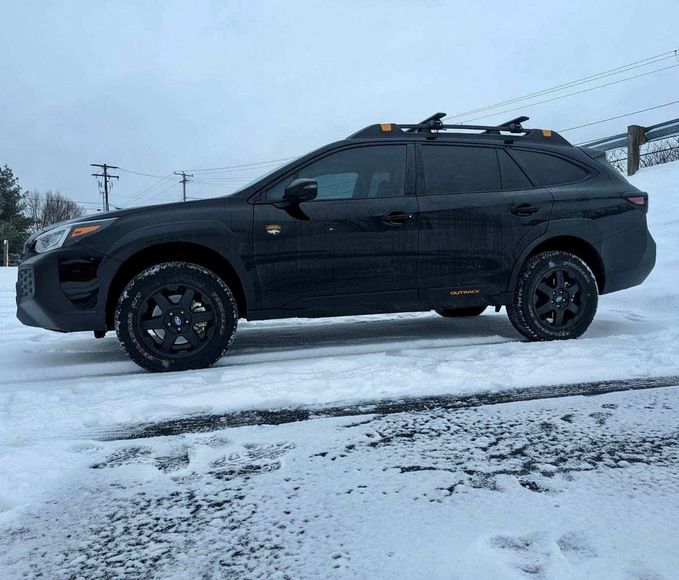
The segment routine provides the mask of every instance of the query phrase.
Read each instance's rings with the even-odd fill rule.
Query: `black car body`
[[[513,304],[520,276],[530,257],[547,252],[564,252],[580,258],[592,272],[599,295],[641,284],[655,265],[655,245],[645,222],[649,199],[607,163],[602,153],[573,146],[555,132],[523,128],[517,121],[497,127],[463,128],[441,124],[439,114],[418,125],[378,124],[305,155],[231,195],[207,200],[138,208],[81,218],[69,232],[60,247],[38,254],[35,235],[27,242],[17,284],[18,318],[25,324],[61,331],[94,331],[100,334],[115,327],[116,306],[130,280],[148,267],[171,260],[200,264],[224,281],[234,296],[238,316],[252,320],[291,317],[313,317],[386,312],[469,309]]]

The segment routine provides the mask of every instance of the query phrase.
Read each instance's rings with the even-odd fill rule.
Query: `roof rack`
[[[497,125],[481,125],[445,124],[443,120],[447,113],[438,112],[415,124],[403,124],[383,123],[366,127],[349,137],[348,139],[404,137],[403,133],[414,133],[421,134],[428,139],[433,139],[452,135],[448,131],[461,135],[478,137],[485,136],[501,136],[505,138],[510,138],[507,133],[518,136],[529,141],[548,141],[554,144],[565,145],[571,144],[555,131],[544,129],[532,129],[524,128],[522,124],[530,118],[526,116],[521,116]],[[467,133],[467,131],[477,131],[477,133]]]

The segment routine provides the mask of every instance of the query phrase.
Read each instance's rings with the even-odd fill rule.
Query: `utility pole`
[[[119,179],[119,176],[115,175],[110,175],[107,170],[114,169],[118,169],[118,167],[109,165],[105,164],[90,164],[91,166],[96,167],[102,168],[102,174],[91,174],[97,178],[102,177],[104,182],[104,188],[103,209],[105,212],[109,212],[109,179]]]
[[[193,174],[188,174],[183,171],[179,172],[174,171],[175,176],[176,175],[181,175],[183,179],[179,182],[181,182],[183,187],[182,192],[182,202],[186,202],[187,198],[186,197],[186,184],[188,181],[188,177],[193,177]]]

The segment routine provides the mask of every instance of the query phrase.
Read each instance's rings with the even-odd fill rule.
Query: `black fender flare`
[[[242,286],[247,304],[255,303],[254,281],[242,258],[237,238],[225,224],[216,220],[177,220],[140,228],[122,237],[107,250],[99,267],[100,277],[106,284],[101,289],[98,306],[105,313],[111,285],[116,275],[125,262],[142,251],[155,246],[174,243],[181,244],[189,244],[206,248],[220,255],[234,270]]]
[[[565,219],[550,221],[546,230],[542,235],[534,239],[526,246],[517,253],[510,279],[508,291],[513,292],[517,282],[520,271],[526,260],[538,246],[552,239],[563,237],[576,238],[588,244],[601,258],[602,252],[603,235],[593,220],[584,218]]]

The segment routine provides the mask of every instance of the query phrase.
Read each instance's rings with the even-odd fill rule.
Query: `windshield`
[[[281,169],[281,168],[298,160],[306,154],[293,157],[289,158],[285,160],[278,164],[272,169],[263,174],[259,175],[244,185],[235,190],[232,194],[237,193],[246,189],[258,182],[265,179]]]

